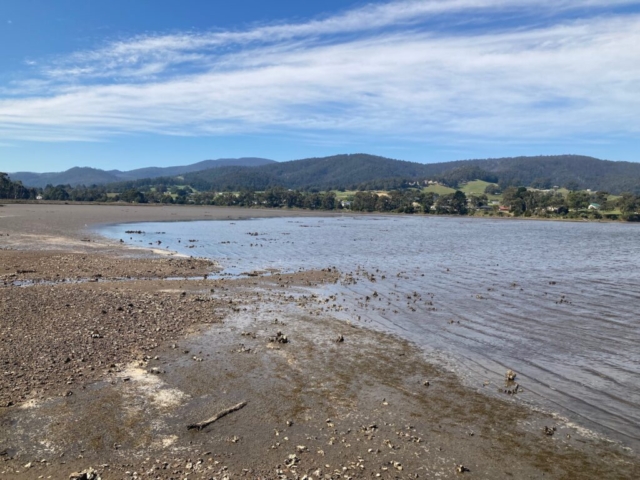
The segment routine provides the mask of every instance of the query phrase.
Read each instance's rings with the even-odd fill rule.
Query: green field
[[[456,192],[454,191],[456,190],[442,185],[430,185],[427,187],[423,188],[423,192],[432,192],[438,195],[443,195]]]
[[[460,189],[462,191],[467,195],[480,195],[484,194],[486,187],[492,183],[480,180],[476,180],[467,183],[463,185]]]

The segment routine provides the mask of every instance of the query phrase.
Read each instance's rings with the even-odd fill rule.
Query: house
[[[341,204],[342,208],[350,208],[352,202],[350,201],[341,201]]]
[[[36,198],[36,200],[41,200],[44,198],[40,195],[39,194]]]
[[[601,209],[601,205],[597,203],[591,203],[588,207],[589,210],[599,210]]]
[[[510,206],[505,206],[501,205],[500,207],[499,205],[499,211],[502,212],[509,212],[510,210]]]
[[[491,200],[489,204],[492,206],[498,206],[500,204],[499,200]]]

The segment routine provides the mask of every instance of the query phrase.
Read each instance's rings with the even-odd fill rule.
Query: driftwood
[[[248,402],[244,401],[234,406],[220,412],[214,416],[204,421],[188,425],[187,428],[201,430],[211,424],[229,414],[239,410],[246,406]]]

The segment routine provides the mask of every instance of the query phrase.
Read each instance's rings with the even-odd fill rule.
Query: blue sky
[[[364,152],[421,162],[518,155],[578,153],[616,160],[640,161],[640,0],[399,0],[390,2],[237,0],[233,2],[147,0],[96,2],[76,0],[5,0],[0,3],[0,171],[59,171],[75,166],[124,169],[192,163],[207,158],[254,156],[285,160],[350,152]]]

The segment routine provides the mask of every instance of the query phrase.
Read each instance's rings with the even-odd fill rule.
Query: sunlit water
[[[390,217],[286,218],[249,220],[127,224],[100,228],[100,234],[136,245],[152,245],[190,255],[213,258],[223,265],[225,274],[234,275],[256,270],[277,269],[288,271],[336,266],[343,274],[359,271],[355,282],[344,282],[327,288],[328,293],[340,293],[338,301],[344,308],[338,316],[397,334],[421,346],[427,354],[459,372],[469,384],[482,388],[484,380],[492,382],[485,390],[495,393],[506,369],[514,369],[524,390],[517,398],[561,414],[583,426],[605,434],[637,449],[640,443],[640,229],[638,225],[492,220],[394,216]],[[124,230],[143,230],[145,235],[126,235]]]

